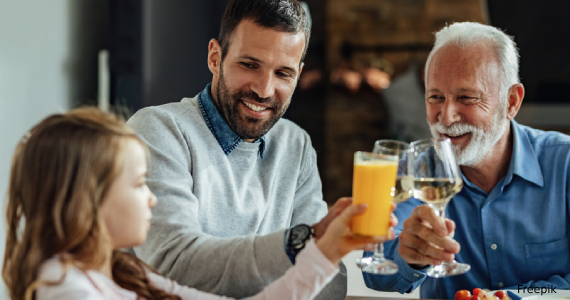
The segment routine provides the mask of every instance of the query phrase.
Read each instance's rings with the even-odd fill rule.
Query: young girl
[[[2,274],[13,300],[35,299],[228,299],[179,285],[172,281],[155,273],[152,268],[140,260],[117,249],[143,244],[150,225],[151,211],[157,200],[146,185],[147,157],[145,145],[124,122],[113,116],[94,109],[79,109],[48,117],[33,128],[18,145],[13,160],[9,188],[8,219],[9,227]],[[344,255],[355,249],[369,249],[378,239],[354,237],[347,228],[351,217],[364,211],[366,207],[350,205],[332,222],[323,237],[317,241],[312,240],[297,257],[297,263],[283,276],[251,299],[312,299],[337,272],[337,264]]]

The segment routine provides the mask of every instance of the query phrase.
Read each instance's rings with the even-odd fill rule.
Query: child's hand
[[[322,237],[316,243],[319,248],[332,263],[337,264],[348,253],[354,250],[358,250],[373,251],[378,243],[394,238],[395,234],[393,228],[398,222],[395,216],[391,214],[390,229],[387,238],[375,237],[365,237],[354,235],[350,230],[350,221],[353,217],[362,213],[366,210],[367,204],[361,204],[359,205],[348,205],[331,223]],[[392,205],[392,212],[396,206]]]

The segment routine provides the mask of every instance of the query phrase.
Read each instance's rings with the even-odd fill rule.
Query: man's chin
[[[235,132],[243,139],[247,139],[247,140],[251,139],[256,140],[264,136],[269,130],[269,129],[262,127],[255,126],[255,128],[244,128],[243,125],[240,129]]]
[[[484,151],[483,149],[473,148],[469,149],[465,148],[466,149],[460,149],[459,147],[453,149],[454,155],[456,159],[457,164],[461,166],[476,167],[481,163],[484,158],[488,155],[489,151]]]

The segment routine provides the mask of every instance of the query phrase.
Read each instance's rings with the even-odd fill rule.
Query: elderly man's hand
[[[455,223],[448,219],[444,220],[437,216],[431,208],[425,205],[415,207],[408,219],[403,222],[403,229],[399,236],[399,247],[398,251],[400,255],[408,264],[417,269],[422,268],[428,265],[436,265],[442,263],[442,261],[452,261],[460,249],[460,245],[452,239],[455,228]]]

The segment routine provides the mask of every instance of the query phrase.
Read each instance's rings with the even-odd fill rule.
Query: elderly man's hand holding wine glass
[[[469,271],[471,267],[467,264],[459,263],[454,261],[455,256],[460,250],[460,245],[452,239],[455,225],[451,220],[445,218],[445,212],[447,205],[454,195],[458,193],[463,186],[463,181],[451,149],[451,143],[449,139],[426,139],[411,143],[410,174],[414,177],[413,190],[413,196],[427,204],[415,208],[409,218],[404,222],[403,230],[399,236],[400,244],[398,251],[400,255],[407,263],[416,268],[422,268],[428,265],[434,265],[425,273],[429,276],[437,278],[458,275]]]

